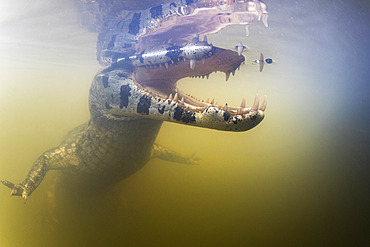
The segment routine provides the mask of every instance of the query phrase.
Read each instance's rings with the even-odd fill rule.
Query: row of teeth
[[[234,70],[233,71],[225,72],[226,77],[226,81],[228,81],[230,77],[231,73],[234,77],[235,76],[236,70],[236,69],[240,70],[240,66],[238,67]],[[204,75],[195,76],[191,76],[191,78],[200,78],[204,79],[205,78],[209,79],[209,75],[212,73],[214,73],[212,72]],[[215,74],[217,71],[214,72]]]
[[[171,60],[171,61],[167,63],[167,62],[162,64],[146,65],[143,67],[148,68],[159,68],[166,67],[168,69],[170,65],[175,63],[175,61]],[[187,59],[176,59],[179,61],[185,60]]]
[[[265,94],[263,101],[261,105],[259,105],[259,98],[258,94],[256,94],[253,105],[252,104],[251,108],[246,108],[246,102],[245,98],[242,99],[240,107],[234,108],[236,107],[229,107],[227,103],[222,107],[215,103],[214,98],[210,103],[208,98],[205,103],[201,103],[205,105],[206,106],[195,106],[184,102],[184,98],[182,97],[179,101],[179,97],[177,92],[172,98],[172,94],[169,95],[168,99],[172,101],[174,101],[194,111],[198,112],[202,112],[208,107],[216,107],[226,112],[226,111],[230,113],[231,114],[244,114],[253,111],[259,111],[257,110],[265,111],[267,104],[267,97]]]

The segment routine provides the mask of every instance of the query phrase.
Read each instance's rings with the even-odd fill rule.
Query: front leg
[[[28,173],[28,174],[25,180],[19,184],[15,184],[6,180],[0,180],[0,182],[11,189],[11,196],[22,196],[25,202],[32,193],[40,184],[49,170],[63,169],[68,168],[74,167],[78,165],[78,161],[75,156],[75,143],[70,144],[66,144],[48,151],[44,153],[37,159]]]
[[[199,158],[198,158],[194,155],[189,156],[185,156],[174,151],[166,147],[160,145],[156,143],[154,143],[152,151],[151,158],[158,158],[167,161],[175,162],[185,164],[189,164],[193,165],[198,164]]]
[[[1,180],[2,183],[6,186],[12,189],[11,194],[11,196],[15,195],[16,196],[22,196],[22,197],[26,202],[28,196],[32,194],[32,192],[36,189],[43,179],[49,169],[48,162],[48,157],[44,155],[41,155],[35,162],[28,174],[26,178],[22,183],[18,184],[13,184],[13,183],[6,180]]]
[[[18,184],[13,184],[13,183],[6,180],[1,180],[2,183],[6,186],[12,189],[11,194],[11,196],[15,195],[16,196],[22,196],[22,197],[26,202],[28,196],[32,194],[32,193],[38,186],[41,182],[45,176],[48,170],[48,158],[43,155],[38,158],[29,172],[26,178],[22,183]]]

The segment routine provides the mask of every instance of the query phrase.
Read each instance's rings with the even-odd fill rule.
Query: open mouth
[[[255,98],[254,103],[250,108],[246,107],[245,99],[242,99],[240,107],[231,107],[226,104],[222,106],[215,104],[214,100],[210,101],[200,101],[185,93],[177,87],[177,81],[183,78],[188,77],[208,78],[210,74],[217,72],[223,72],[226,76],[226,81],[229,79],[230,75],[234,75],[244,61],[244,56],[240,55],[235,51],[219,48],[212,46],[211,55],[201,59],[193,61],[184,58],[164,64],[160,64],[143,66],[136,67],[134,74],[134,80],[138,86],[154,95],[163,99],[167,99],[175,102],[187,109],[197,112],[202,112],[211,107],[219,109],[224,111],[231,115],[240,115],[247,114],[254,111],[265,111],[266,107],[266,95],[260,107],[258,95]]]

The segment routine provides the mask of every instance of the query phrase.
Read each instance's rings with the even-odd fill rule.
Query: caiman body
[[[152,157],[187,164],[197,163],[193,156],[184,156],[154,143],[163,121],[167,121],[213,129],[229,131],[245,131],[254,127],[263,120],[266,103],[266,97],[260,106],[257,95],[253,106],[247,109],[243,100],[240,107],[221,106],[211,102],[198,101],[177,88],[176,83],[179,79],[186,77],[208,77],[213,72],[220,71],[225,73],[227,79],[244,61],[244,57],[234,51],[218,48],[208,43],[205,37],[201,42],[195,33],[206,34],[215,32],[230,24],[248,24],[261,16],[267,26],[267,15],[264,4],[258,1],[200,1],[180,0],[141,11],[129,11],[119,8],[120,4],[115,1],[81,1],[83,19],[100,32],[98,44],[98,61],[106,67],[95,76],[90,90],[89,103],[91,118],[89,122],[71,131],[60,146],[44,152],[35,162],[24,181],[18,185],[5,180],[0,182],[12,189],[11,195],[22,196],[25,200],[37,188],[49,170],[63,170],[67,181],[86,190],[94,192],[113,184],[134,173],[144,166]],[[164,42],[171,34],[173,39],[169,42]],[[198,20],[203,20],[202,26]],[[192,30],[186,29],[193,26]]]

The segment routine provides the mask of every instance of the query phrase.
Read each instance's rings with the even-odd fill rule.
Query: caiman
[[[141,10],[130,10],[127,6],[128,1],[108,0],[78,0],[77,5],[81,14],[81,23],[89,29],[99,32],[97,47],[97,59],[104,68],[96,75],[92,83],[89,95],[89,105],[91,120],[71,131],[61,145],[45,152],[36,160],[24,181],[18,184],[4,180],[0,181],[11,190],[11,195],[22,196],[25,201],[40,184],[49,170],[62,170],[67,174],[68,182],[90,192],[112,185],[138,171],[152,158],[156,158],[188,164],[196,163],[194,156],[183,156],[154,142],[164,120],[166,121],[225,131],[246,131],[258,125],[263,119],[266,106],[266,96],[260,106],[257,94],[252,107],[246,107],[244,99],[239,107],[217,104],[213,101],[200,101],[181,91],[177,86],[177,81],[185,77],[207,77],[214,72],[224,72],[227,80],[244,61],[245,57],[236,51],[219,48],[208,43],[206,35],[217,32],[228,25],[237,24],[249,25],[259,18],[267,26],[267,13],[265,4],[256,0],[229,0],[225,1],[203,0],[178,0]]]

